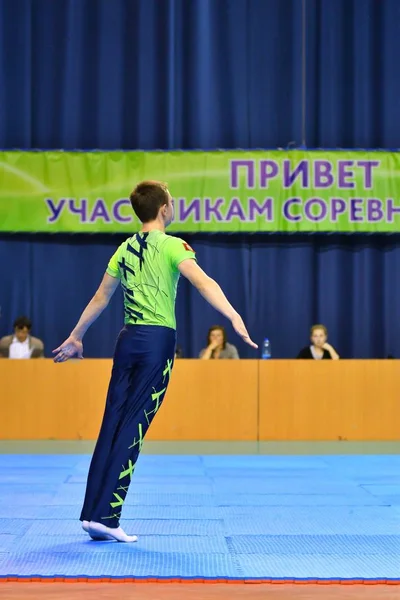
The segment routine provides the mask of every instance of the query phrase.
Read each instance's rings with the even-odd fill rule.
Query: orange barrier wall
[[[221,361],[177,360],[175,365],[170,386],[164,403],[154,420],[146,439],[157,440],[253,441],[260,440],[400,440],[400,369],[396,360],[378,361],[290,361],[281,360],[261,361],[255,360]],[[13,361],[0,359],[0,439],[52,439],[59,440],[96,439],[100,425],[111,368],[111,360],[85,360],[56,365],[50,360]]]
[[[400,440],[400,366],[398,360],[346,360],[332,361],[295,360],[283,361],[259,361],[259,395],[260,401],[259,440],[356,440],[361,441]]]

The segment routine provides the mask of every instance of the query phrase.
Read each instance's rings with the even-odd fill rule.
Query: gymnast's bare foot
[[[88,532],[90,536],[94,539],[112,539],[116,541],[121,542],[129,543],[137,541],[137,536],[130,536],[125,533],[121,527],[115,528],[111,528],[104,525],[93,521],[90,521],[88,528]]]
[[[88,533],[93,540],[98,541],[112,540],[115,539],[105,534],[92,535],[89,531],[89,521],[83,519],[82,524],[82,529],[87,533]]]

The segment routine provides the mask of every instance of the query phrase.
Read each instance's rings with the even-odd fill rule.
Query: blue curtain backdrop
[[[185,236],[197,251],[199,263],[209,274],[217,279],[244,317],[251,333],[259,344],[265,335],[270,338],[274,357],[283,358],[295,357],[300,348],[307,344],[310,324],[321,322],[328,327],[331,341],[344,358],[384,358],[390,354],[400,358],[400,321],[398,317],[400,302],[400,263],[399,236],[290,236],[268,235],[246,236],[204,236]],[[101,280],[107,262],[122,238],[118,236],[20,236],[0,237],[0,301],[1,307],[0,334],[10,333],[13,318],[21,314],[28,314],[34,322],[33,333],[44,339],[47,356],[67,336]],[[196,357],[204,345],[208,327],[216,323],[227,325],[229,340],[237,345],[242,357],[260,356],[237,340],[231,328],[184,279],[180,281],[177,305],[178,338],[186,357]],[[123,320],[121,296],[118,292],[107,309],[89,331],[85,340],[85,356],[90,357],[106,357],[112,355],[115,339]]]
[[[291,141],[298,145],[305,141],[308,147],[400,147],[400,121],[398,114],[400,91],[400,65],[398,47],[400,36],[400,2],[396,0],[0,0],[0,148],[159,148],[286,147]]]
[[[242,148],[299,146],[316,147],[400,147],[399,103],[400,93],[400,1],[389,0],[0,0],[0,147],[30,149]],[[331,331],[331,340],[344,357],[400,356],[399,295],[398,277],[400,257],[399,237],[195,236],[188,240],[196,247],[201,265],[218,279],[247,322],[257,340],[270,336],[274,356],[291,357],[307,342],[309,325],[322,320]],[[13,319],[23,312],[33,317],[35,333],[45,340],[47,352],[66,336],[99,282],[107,260],[120,240],[116,237],[1,236],[0,241],[0,334],[9,332]],[[180,342],[187,356],[195,356],[203,345],[207,327],[221,319],[182,281],[177,310]],[[87,335],[86,356],[109,356],[123,316],[120,304],[117,299]],[[242,355],[253,355],[238,344]]]

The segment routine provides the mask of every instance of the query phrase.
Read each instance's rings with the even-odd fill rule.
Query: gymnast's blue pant
[[[105,410],[100,432],[90,466],[84,503],[80,520],[96,521],[110,527],[118,527],[122,508],[142,445],[146,433],[154,416],[161,406],[170,378],[174,360],[176,340],[176,333],[174,329],[160,326],[125,325],[117,339]]]

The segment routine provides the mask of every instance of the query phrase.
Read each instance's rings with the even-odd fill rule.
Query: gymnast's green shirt
[[[195,259],[195,253],[189,245],[179,238],[168,235],[158,230],[154,230],[145,233],[141,232],[134,235],[121,244],[110,260],[106,271],[111,277],[120,278],[124,296],[124,324],[155,325],[176,328],[175,309],[175,301],[180,273],[177,266],[185,259]]]

